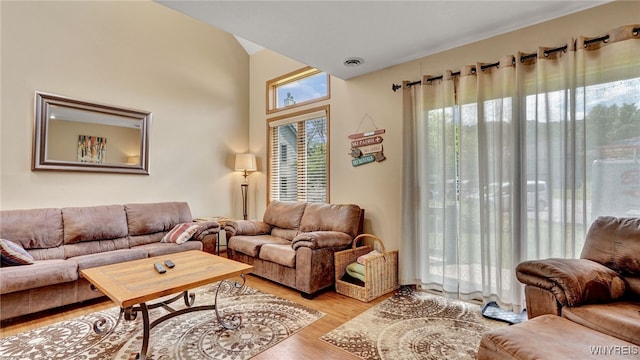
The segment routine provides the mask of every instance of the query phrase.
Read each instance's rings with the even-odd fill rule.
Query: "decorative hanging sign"
[[[364,155],[364,156],[352,159],[352,165],[355,167],[369,163],[374,162],[375,160],[375,156],[371,154],[367,154],[369,155]]]
[[[382,143],[384,139],[380,135],[385,134],[385,129],[378,129],[372,118],[366,113],[361,120],[358,128],[354,134],[348,135],[348,138],[352,140],[350,144],[351,148],[352,166],[356,167],[366,164],[376,162],[380,162],[386,159],[383,153],[383,147]],[[362,122],[368,118],[375,129],[363,132],[359,129],[362,127]]]
[[[375,144],[379,144],[383,142],[383,138],[380,136],[375,136],[375,137],[359,139],[351,142],[351,147],[359,147],[367,145]]]
[[[362,154],[370,154],[383,151],[383,147],[382,144],[376,144],[372,145],[364,146],[357,149],[360,150]]]
[[[362,133],[352,134],[347,137],[350,139],[355,139],[377,135],[383,134],[385,133],[385,129],[378,129],[376,130]]]

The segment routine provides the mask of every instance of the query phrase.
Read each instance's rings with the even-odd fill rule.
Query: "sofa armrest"
[[[224,228],[227,238],[237,235],[261,235],[270,234],[272,226],[262,221],[254,220],[230,220],[232,221],[227,221]]]
[[[199,221],[194,224],[198,225],[198,229],[192,237],[193,239],[202,241],[206,236],[219,233],[220,229],[220,224],[215,221]]]
[[[307,232],[298,234],[292,241],[292,246],[294,250],[298,249],[300,247],[307,247],[312,249],[331,248],[343,248],[350,245],[353,239],[350,235],[342,232],[334,231],[315,231],[313,232]]]
[[[587,259],[545,259],[521,262],[516,268],[516,275],[519,281],[524,284],[541,288],[551,292],[562,306],[576,306],[589,303],[603,303],[618,299],[624,295],[627,290],[627,285],[625,281],[618,273],[603,265]]]

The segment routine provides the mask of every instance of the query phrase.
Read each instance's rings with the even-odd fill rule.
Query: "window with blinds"
[[[328,164],[329,154],[328,128],[329,120],[329,105],[293,114],[279,117],[268,120],[269,134],[268,148],[269,174],[269,200],[317,202],[325,203],[329,201],[328,195],[329,183],[329,168]]]

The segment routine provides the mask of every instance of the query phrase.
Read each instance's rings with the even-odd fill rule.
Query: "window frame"
[[[267,159],[267,176],[266,203],[269,204],[272,200],[272,170],[272,142],[271,129],[277,126],[271,126],[272,123],[278,121],[286,121],[287,118],[292,120],[287,124],[299,124],[303,121],[308,121],[313,119],[301,120],[296,121],[295,118],[300,118],[317,112],[324,111],[325,115],[326,129],[326,140],[325,144],[326,154],[326,176],[325,203],[330,203],[330,168],[331,170],[330,161],[330,104],[320,106],[303,110],[296,112],[278,116],[267,119],[266,125]]]
[[[266,82],[266,113],[270,114],[322,101],[327,100],[331,98],[330,76],[325,72],[327,89],[327,95],[287,106],[278,107],[277,100],[277,89],[282,86],[292,82],[301,80],[308,77],[323,73],[321,70],[308,66],[273,79]]]

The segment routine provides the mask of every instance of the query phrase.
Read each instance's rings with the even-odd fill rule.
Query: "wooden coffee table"
[[[209,305],[193,306],[195,294],[189,294],[188,290],[218,281],[226,280],[239,275],[243,283],[235,282],[237,288],[244,286],[245,274],[251,272],[252,266],[197,250],[188,251],[81,270],[81,274],[95,287],[120,306],[120,315],[117,322],[110,331],[117,327],[123,316],[128,320],[135,320],[138,312],[142,312],[144,329],[141,352],[135,356],[144,360],[146,357],[151,329],[162,322],[175,316],[194,311],[215,310],[217,320],[227,329],[234,329],[240,325],[241,317],[233,316],[231,323],[227,323],[220,317],[217,306],[217,299],[220,286],[217,287],[214,304]],[[158,307],[163,307],[171,312],[149,323],[148,310]],[[154,270],[154,263],[162,263],[166,260],[171,260],[175,265],[162,274]],[[185,301],[186,308],[176,311],[167,305],[181,298]],[[102,332],[106,320],[102,319],[93,324],[95,332]],[[146,303],[173,294],[179,294],[172,298],[155,304]]]

